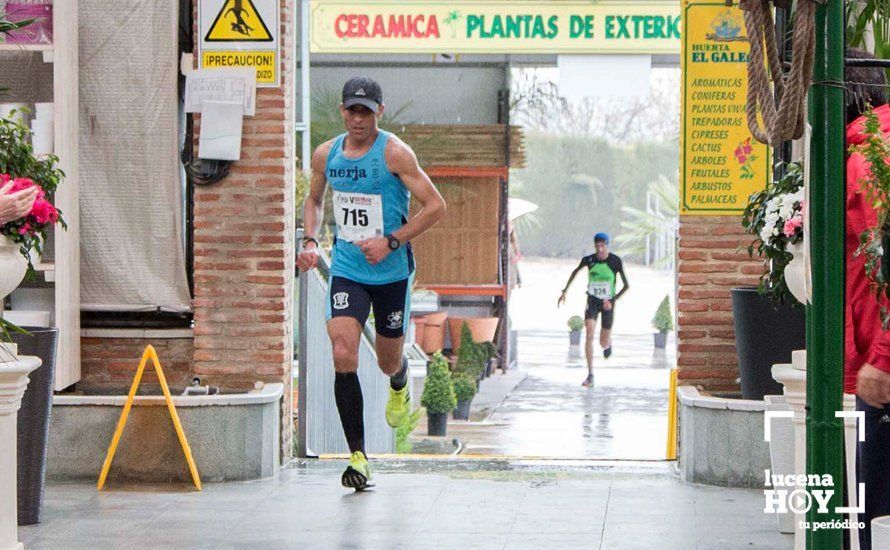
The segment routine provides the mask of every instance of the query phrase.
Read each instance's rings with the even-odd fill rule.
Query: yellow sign
[[[737,215],[744,210],[752,193],[765,187],[770,174],[769,148],[753,140],[747,126],[746,118],[747,60],[749,51],[742,12],[736,7],[727,7],[724,2],[704,2],[685,0],[683,6],[684,18],[683,50],[681,60],[683,77],[681,148],[681,174],[682,180],[681,213],[703,215]]]
[[[200,68],[241,67],[255,67],[257,72],[257,87],[278,87],[280,83],[280,20],[281,0],[198,0],[198,7],[199,63]]]
[[[151,360],[164,395],[165,401],[167,406],[194,484],[198,490],[202,490],[201,480],[187,440],[178,415],[154,346],[148,345],[144,351],[116,428],[101,471],[97,486],[100,492],[104,486],[131,409],[147,362]]]
[[[402,2],[389,1],[317,0],[311,3],[310,49],[314,53],[613,53],[678,53],[680,49],[681,19],[677,5],[669,2],[622,1],[606,2],[573,1],[543,2],[484,0],[473,2],[467,0]]]
[[[237,51],[213,50],[202,52],[202,67],[207,68],[248,67],[255,67],[257,72],[257,84],[270,84],[275,82],[277,51]]]
[[[273,41],[271,33],[251,0],[225,0],[205,38],[206,42],[239,42],[248,41],[269,42]]]

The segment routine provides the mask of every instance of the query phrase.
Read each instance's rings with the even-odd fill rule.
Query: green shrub
[[[493,358],[496,358],[498,354],[498,350],[496,345],[493,342],[488,341],[478,344],[483,353],[483,357],[484,357],[486,361]]]
[[[455,394],[457,401],[467,401],[472,400],[476,393],[477,388],[475,380],[464,374],[457,373],[452,376],[454,389]]]
[[[413,410],[410,414],[406,422],[396,429],[396,452],[400,454],[411,453],[412,447],[410,440],[410,436],[416,427],[420,419],[426,412],[422,406]]]
[[[581,331],[584,327],[584,320],[580,316],[574,315],[576,316],[571,316],[568,320],[567,324],[571,331]]]
[[[450,413],[456,406],[456,399],[453,384],[447,362],[440,351],[433,355],[433,360],[429,366],[427,378],[421,399],[421,403],[429,413]]]
[[[665,296],[665,297],[659,306],[652,321],[654,328],[661,332],[670,331],[674,328],[669,296]]]
[[[461,342],[458,352],[458,356],[455,371],[455,375],[463,375],[475,379],[484,371],[487,352],[484,350],[482,345],[474,343],[470,329],[467,323],[463,322],[461,330]]]

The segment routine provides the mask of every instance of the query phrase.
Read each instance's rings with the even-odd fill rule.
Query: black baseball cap
[[[344,108],[348,108],[355,105],[363,105],[376,113],[383,102],[383,96],[381,87],[377,82],[370,78],[362,76],[349,79],[344,85],[342,93],[342,103]]]

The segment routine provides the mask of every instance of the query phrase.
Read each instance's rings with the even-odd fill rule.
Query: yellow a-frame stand
[[[151,359],[166,401],[167,406],[181,445],[195,486],[200,491],[202,487],[198,471],[176,410],[155,349],[150,344],[144,351],[135,377],[112,440],[98,481],[98,491],[103,489],[109,471],[135,398],[136,392],[140,383],[147,361]]]

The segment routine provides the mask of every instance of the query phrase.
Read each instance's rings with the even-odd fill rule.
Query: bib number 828
[[[343,226],[366,227],[369,225],[369,221],[367,211],[360,209],[356,209],[342,208],[344,217],[343,222]]]

